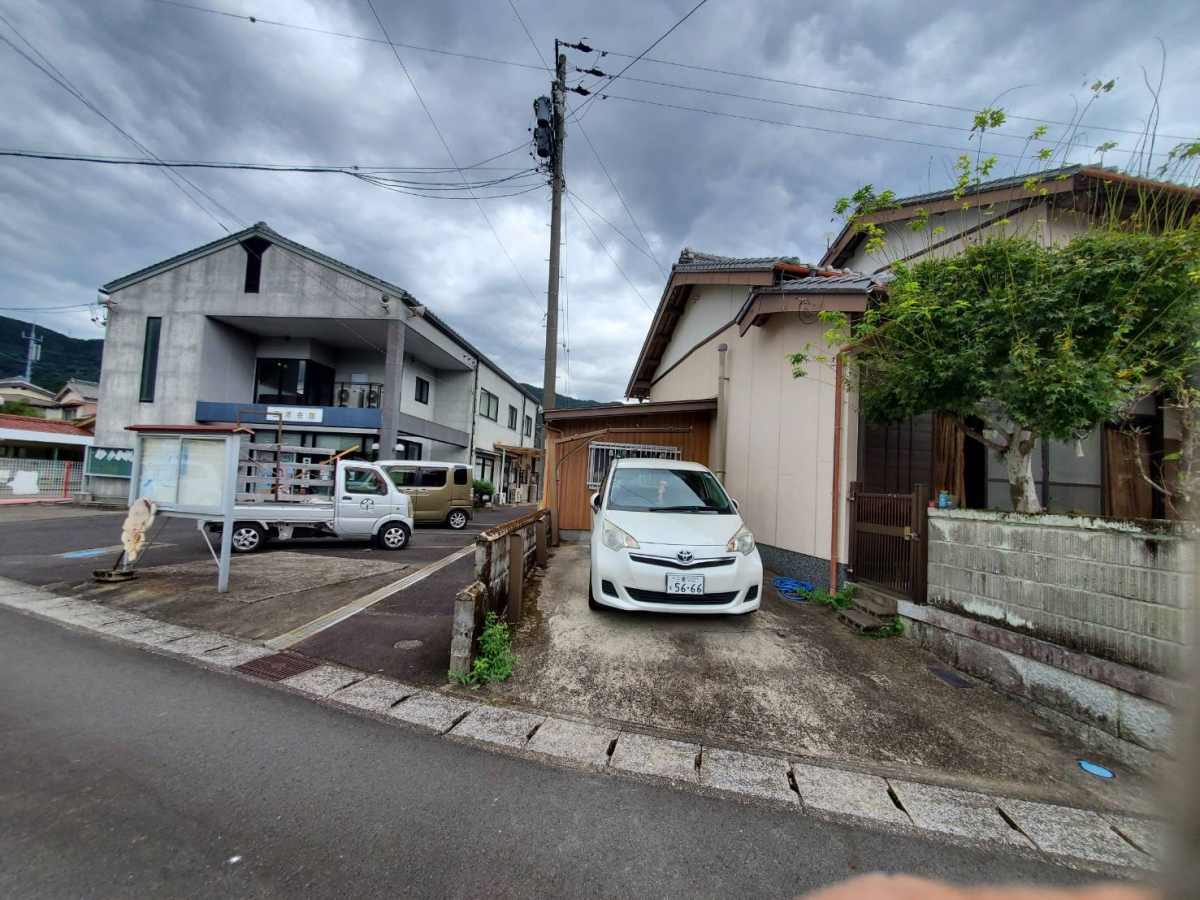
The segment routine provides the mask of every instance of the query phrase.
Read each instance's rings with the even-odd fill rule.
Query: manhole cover
[[[279,681],[312,669],[319,665],[318,661],[293,653],[282,652],[277,654],[259,658],[235,667],[237,671],[271,681]]]
[[[417,639],[400,640],[393,645],[395,649],[404,650],[410,650],[419,648],[423,642]]]
[[[961,689],[973,689],[975,685],[954,672],[944,668],[931,666],[929,669],[933,674],[952,686]]]

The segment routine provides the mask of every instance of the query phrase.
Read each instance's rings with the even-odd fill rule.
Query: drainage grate
[[[961,689],[970,689],[976,687],[973,683],[963,678],[953,671],[940,667],[930,666],[929,671],[953,687]]]
[[[315,668],[320,664],[317,660],[289,652],[282,652],[276,654],[256,659],[235,667],[235,671],[255,676],[270,681],[279,681]]]

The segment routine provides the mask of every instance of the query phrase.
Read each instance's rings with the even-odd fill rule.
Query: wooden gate
[[[924,485],[916,484],[911,494],[861,492],[861,481],[850,484],[849,504],[849,558],[852,581],[867,583],[907,595],[917,602],[924,602],[926,590],[927,519],[928,492]]]

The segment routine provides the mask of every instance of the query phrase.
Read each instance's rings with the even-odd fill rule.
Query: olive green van
[[[387,472],[394,484],[411,499],[413,509],[412,516],[416,523],[443,523],[456,530],[464,528],[473,517],[472,482],[470,468],[464,464],[409,460],[385,460],[375,463]]]

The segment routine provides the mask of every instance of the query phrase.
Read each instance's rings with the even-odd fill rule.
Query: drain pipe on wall
[[[831,594],[836,592],[838,580],[838,557],[840,524],[841,462],[844,394],[843,383],[845,354],[854,349],[855,344],[847,344],[838,351],[835,370],[835,405],[833,443],[833,463],[832,486],[830,565],[829,590]]]
[[[720,343],[717,348],[718,354],[718,388],[717,399],[718,403],[715,442],[713,449],[713,470],[719,482],[724,485],[726,473],[726,432],[728,416],[727,409],[727,395],[726,386],[727,380],[726,356],[728,348],[726,343]]]

